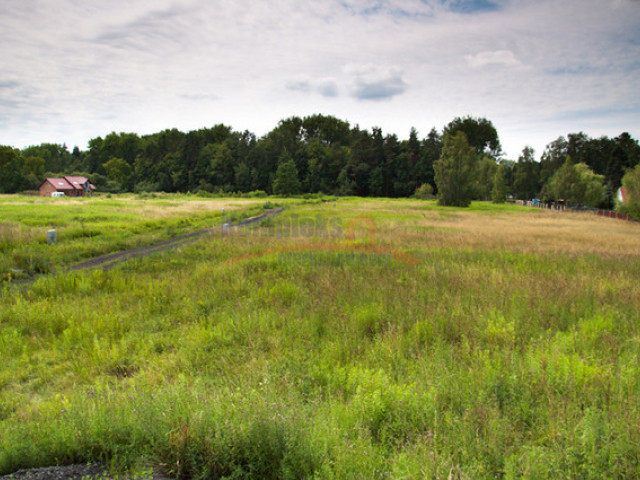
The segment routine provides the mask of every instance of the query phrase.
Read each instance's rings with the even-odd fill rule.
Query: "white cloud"
[[[495,51],[484,51],[474,55],[465,55],[465,59],[472,68],[479,68],[491,65],[517,66],[521,65],[521,61],[517,60],[513,52],[509,50],[499,50]]]
[[[5,4],[0,20],[4,39],[0,65],[0,142],[19,146],[46,141],[66,142],[84,148],[88,139],[115,130],[148,133],[173,126],[185,130],[221,122],[262,135],[287,116],[319,112],[334,114],[366,129],[374,125],[405,137],[412,125],[425,134],[434,126],[440,128],[457,115],[487,116],[498,128],[504,148],[514,158],[525,144],[552,140],[571,131],[585,130],[592,135],[616,135],[625,130],[640,137],[640,97],[636,87],[640,66],[640,2],[625,0],[609,3],[596,0],[498,0],[449,1],[433,0],[277,0],[266,2],[143,0],[133,3],[123,0],[96,3],[67,0],[43,2],[27,0]],[[539,154],[545,145],[534,144]]]

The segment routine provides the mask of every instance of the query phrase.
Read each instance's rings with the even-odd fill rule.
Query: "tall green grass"
[[[49,464],[103,461],[116,470],[160,465],[179,478],[635,478],[640,463],[640,329],[636,305],[640,304],[640,258],[618,257],[589,254],[528,253],[412,244],[411,251],[420,261],[413,267],[396,260],[382,264],[360,262],[339,253],[318,252],[319,262],[306,261],[313,252],[258,256],[230,263],[243,254],[299,242],[295,237],[247,236],[209,237],[174,251],[124,264],[109,272],[97,271],[42,278],[26,289],[4,284],[0,302],[0,473]],[[278,222],[327,210],[347,222],[361,214],[362,203],[351,199],[342,204],[311,204],[290,209]],[[380,231],[393,219],[372,212]],[[401,249],[402,235],[392,244]]]
[[[202,229],[211,228],[224,222],[231,222],[257,214],[272,206],[271,202],[256,201],[242,206],[239,210],[199,210],[195,207],[189,209],[189,203],[207,201],[202,198],[182,195],[135,196],[130,195],[75,199],[57,199],[15,196],[0,197],[0,283],[67,268],[77,262],[100,255],[149,244]],[[47,245],[46,231],[51,229],[57,230],[57,244]],[[144,213],[154,209],[154,215],[148,216]],[[228,203],[233,204],[234,200],[229,198]]]

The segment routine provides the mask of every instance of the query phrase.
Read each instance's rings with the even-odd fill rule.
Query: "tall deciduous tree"
[[[19,155],[18,151],[8,146],[0,146],[0,193],[15,193],[28,188],[28,182],[25,175],[24,164],[24,159]]]
[[[569,155],[562,167],[560,167],[545,186],[545,193],[547,198],[555,200],[564,200],[574,204],[581,204],[594,207],[599,205],[605,198],[604,176],[595,174],[585,163],[574,164]]]
[[[515,167],[514,182],[513,187],[514,191],[514,195],[517,199],[526,200],[530,200],[537,196],[540,190],[540,164],[535,161],[534,155],[535,153],[533,148],[526,146],[519,157]]]
[[[420,185],[428,183],[435,187],[435,174],[433,165],[441,156],[443,144],[441,137],[434,127],[423,141],[421,145],[421,150],[417,166],[417,183]]]
[[[252,185],[252,180],[251,171],[247,163],[243,161],[235,167],[235,179],[236,189],[241,192],[250,192]]]
[[[117,182],[121,190],[127,190],[131,179],[132,169],[127,161],[118,157],[112,157],[109,161],[104,163],[103,167],[107,174],[110,180]]]
[[[627,170],[622,179],[622,186],[625,190],[626,196],[625,202],[616,206],[618,210],[629,215],[638,220],[640,220],[640,163],[635,168]]]
[[[497,131],[492,122],[484,118],[475,118],[468,116],[463,118],[457,117],[444,128],[443,135],[451,135],[457,132],[463,132],[467,139],[468,144],[473,147],[478,156],[487,155],[496,158],[502,154],[501,147]]]
[[[273,183],[273,193],[277,195],[292,195],[300,193],[301,189],[301,185],[298,176],[298,172],[294,162],[286,149],[281,156],[280,160]]]
[[[491,192],[491,198],[493,203],[505,203],[507,195],[507,190],[505,174],[505,166],[499,165],[496,170],[493,179],[493,186]]]
[[[73,163],[73,159],[67,149],[66,145],[53,144],[49,143],[43,143],[37,146],[31,146],[24,149],[20,152],[21,156],[25,157],[31,157],[33,156],[43,158],[45,162],[44,171],[51,172],[61,173],[68,169],[71,163]]]
[[[468,144],[465,134],[459,131],[452,135],[445,135],[443,148],[441,157],[434,165],[436,183],[438,190],[438,201],[439,205],[468,207],[475,193],[476,154],[475,149]]]
[[[568,141],[562,136],[547,145],[541,157],[540,164],[540,181],[542,185],[546,184],[559,168],[562,167],[565,162],[568,155]]]
[[[491,200],[491,191],[496,170],[497,170],[498,166],[493,158],[483,157],[476,161],[476,173],[475,177],[476,191],[475,198],[481,200]]]

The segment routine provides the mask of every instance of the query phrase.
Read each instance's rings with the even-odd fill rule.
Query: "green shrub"
[[[432,185],[425,183],[416,188],[414,195],[415,198],[423,200],[432,199],[434,198]]]

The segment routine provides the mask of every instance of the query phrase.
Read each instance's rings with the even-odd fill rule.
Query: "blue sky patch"
[[[499,3],[489,0],[454,0],[449,3],[450,10],[456,13],[469,14],[496,11],[500,9]]]

